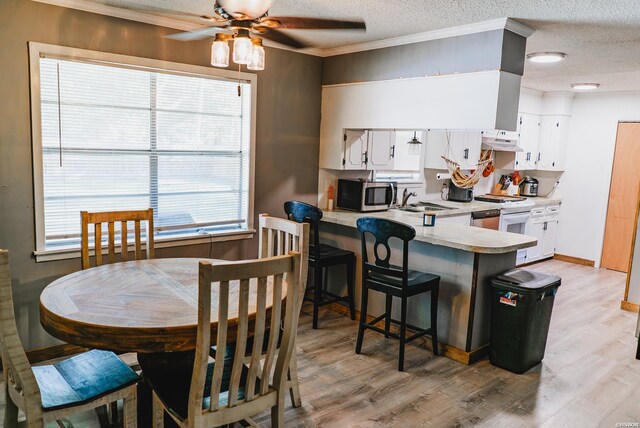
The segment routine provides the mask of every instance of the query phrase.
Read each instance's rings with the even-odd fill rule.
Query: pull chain
[[[241,64],[238,64],[238,88],[237,86],[238,97],[241,97],[242,95],[241,82]]]

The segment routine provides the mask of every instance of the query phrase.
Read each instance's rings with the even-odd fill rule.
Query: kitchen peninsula
[[[422,214],[393,209],[383,212],[363,213],[340,210],[325,211],[321,226],[323,241],[357,253],[358,267],[356,271],[356,299],[358,308],[361,294],[361,249],[360,236],[356,229],[357,218],[372,216],[398,221],[413,226],[416,230],[416,237],[409,245],[409,264],[411,268],[441,275],[438,321],[438,337],[443,355],[458,361],[468,364],[485,355],[489,341],[489,320],[490,292],[488,280],[494,275],[515,267],[517,250],[535,246],[537,240],[529,236],[437,221],[434,227],[422,227]],[[425,327],[429,326],[429,311],[422,308],[430,308],[430,295],[421,295],[410,298],[408,313],[408,323]],[[372,291],[369,297],[369,315],[376,316],[384,312],[384,297]],[[390,244],[392,249],[392,263],[400,264],[401,244],[392,240]],[[398,317],[399,305],[394,305],[394,316]],[[340,281],[327,281],[330,283],[344,283]]]

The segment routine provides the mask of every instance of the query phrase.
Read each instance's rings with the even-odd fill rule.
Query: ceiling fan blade
[[[274,28],[283,29],[351,29],[366,30],[366,25],[364,21],[326,19],[303,17],[294,17],[288,16],[286,17],[267,17],[260,23],[266,26]]]
[[[217,33],[228,32],[226,27],[207,27],[187,32],[177,33],[165,36],[167,38],[180,41],[192,41],[204,39],[212,36]]]
[[[227,21],[227,20],[220,17],[202,15],[194,13],[174,10],[161,8],[142,4],[138,4],[135,8],[130,8],[130,10],[146,13],[157,14],[165,16],[182,16],[210,22],[211,23],[223,23]]]
[[[290,36],[278,30],[271,28],[264,27],[260,27],[259,35],[264,38],[275,42],[295,48],[305,48],[310,46],[308,44]]]

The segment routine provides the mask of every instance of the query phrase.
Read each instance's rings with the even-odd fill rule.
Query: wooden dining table
[[[161,353],[194,350],[196,345],[198,296],[198,262],[204,259],[188,258],[170,258],[165,259],[140,260],[104,265],[76,272],[58,279],[47,286],[40,296],[40,321],[45,330],[55,337],[66,342],[84,347],[110,350],[116,352]],[[235,336],[234,328],[237,324],[239,282],[235,281],[230,284],[228,324],[230,338]],[[213,283],[212,292],[211,324],[212,340],[216,337],[218,318],[218,304],[217,287]],[[250,291],[249,320],[255,317],[257,294]],[[220,260],[206,260],[213,264],[234,263]],[[268,287],[267,303],[272,301],[272,288]],[[286,284],[283,280],[282,297],[286,299]],[[250,287],[255,288],[255,282]]]

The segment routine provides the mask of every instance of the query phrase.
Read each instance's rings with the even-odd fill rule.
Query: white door
[[[361,170],[366,169],[366,165],[364,161],[367,148],[367,136],[368,132],[365,130],[346,130],[344,140],[344,156],[343,169],[350,170]]]
[[[449,156],[446,149],[447,145],[447,131],[441,130],[430,130],[425,133],[424,150],[424,167],[432,169],[448,169],[442,157],[443,156]]]
[[[368,145],[368,158],[367,169],[389,170],[393,169],[394,143],[395,145],[394,131],[382,130],[369,130]]]
[[[527,248],[527,261],[530,262],[540,259],[542,257],[542,253],[544,238],[545,231],[544,230],[544,220],[534,220],[528,225],[526,234],[533,237],[537,239],[537,243],[535,247]]]
[[[476,169],[480,156],[481,152],[482,138],[482,132],[474,131],[476,132],[467,132],[466,145],[466,151],[462,154],[466,156],[466,162],[467,168],[472,169]]]
[[[542,118],[541,125],[540,148],[538,166],[538,170],[559,171],[564,170],[564,163],[569,127],[569,117],[565,116],[546,116]]]
[[[545,222],[544,229],[544,236],[542,248],[542,257],[546,258],[553,256],[555,252],[555,248],[557,231],[558,220],[549,220]]]

